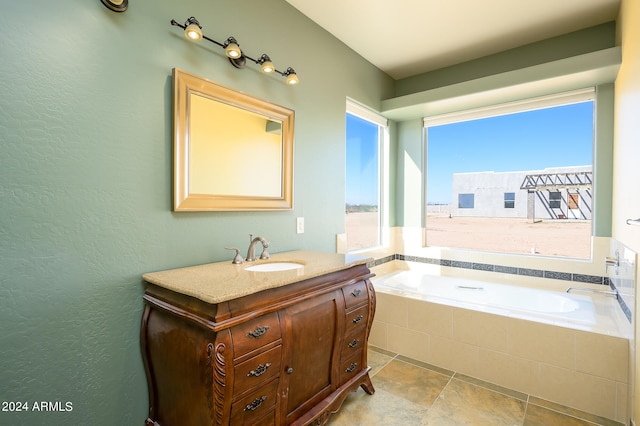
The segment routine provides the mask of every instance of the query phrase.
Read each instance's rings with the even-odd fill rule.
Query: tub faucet
[[[259,258],[265,260],[263,259],[268,259],[271,257],[267,251],[269,245],[268,241],[261,237],[255,237],[254,239],[252,234],[249,234],[250,240],[250,244],[247,253],[246,261],[251,262],[256,261],[255,252],[255,247],[258,242],[260,242],[263,248],[262,252]]]
[[[615,255],[615,257],[605,257],[605,272],[608,272],[609,267],[615,267],[615,273],[617,274],[619,273],[620,257],[619,250],[616,250]]]

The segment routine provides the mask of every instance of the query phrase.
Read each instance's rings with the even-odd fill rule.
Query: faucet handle
[[[239,249],[235,247],[225,247],[226,250],[235,250],[235,255],[232,261],[232,264],[243,264],[244,262],[244,260],[240,253]]]
[[[270,259],[270,255],[267,250],[267,249],[269,246],[269,242],[267,241],[266,240],[263,244],[263,249],[261,254],[259,258],[262,260]]]

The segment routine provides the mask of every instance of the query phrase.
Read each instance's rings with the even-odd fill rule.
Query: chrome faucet
[[[605,260],[605,272],[608,272],[609,267],[615,267],[615,273],[617,274],[619,273],[620,259],[620,255],[619,250],[616,250],[615,255],[615,257],[606,257]]]
[[[247,252],[246,261],[251,262],[256,260],[255,255],[255,247],[258,242],[260,242],[263,248],[262,252],[259,258],[263,260],[271,258],[267,250],[269,245],[268,241],[261,237],[255,237],[254,239],[252,234],[249,234],[250,240],[250,244]]]

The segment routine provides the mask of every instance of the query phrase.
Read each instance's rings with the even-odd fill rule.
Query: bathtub
[[[412,270],[403,270],[372,278],[376,294],[376,310],[369,340],[371,345],[412,359],[524,393],[528,395],[624,423],[628,415],[630,338],[632,328],[614,297],[601,294],[579,294],[445,276],[426,275]],[[574,281],[563,288],[577,286]]]
[[[429,275],[416,271],[398,271],[373,280],[376,290],[406,297],[439,303],[517,318],[627,338],[632,331],[615,297],[606,294],[573,292],[569,293],[519,286],[444,276]],[[576,283],[567,283],[567,288],[576,287]]]

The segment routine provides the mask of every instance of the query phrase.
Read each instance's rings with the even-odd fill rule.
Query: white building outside
[[[569,167],[546,168],[542,170],[507,172],[491,172],[457,173],[453,174],[453,197],[452,216],[524,218],[535,220],[563,219],[584,220],[592,220],[592,166],[573,166]]]

